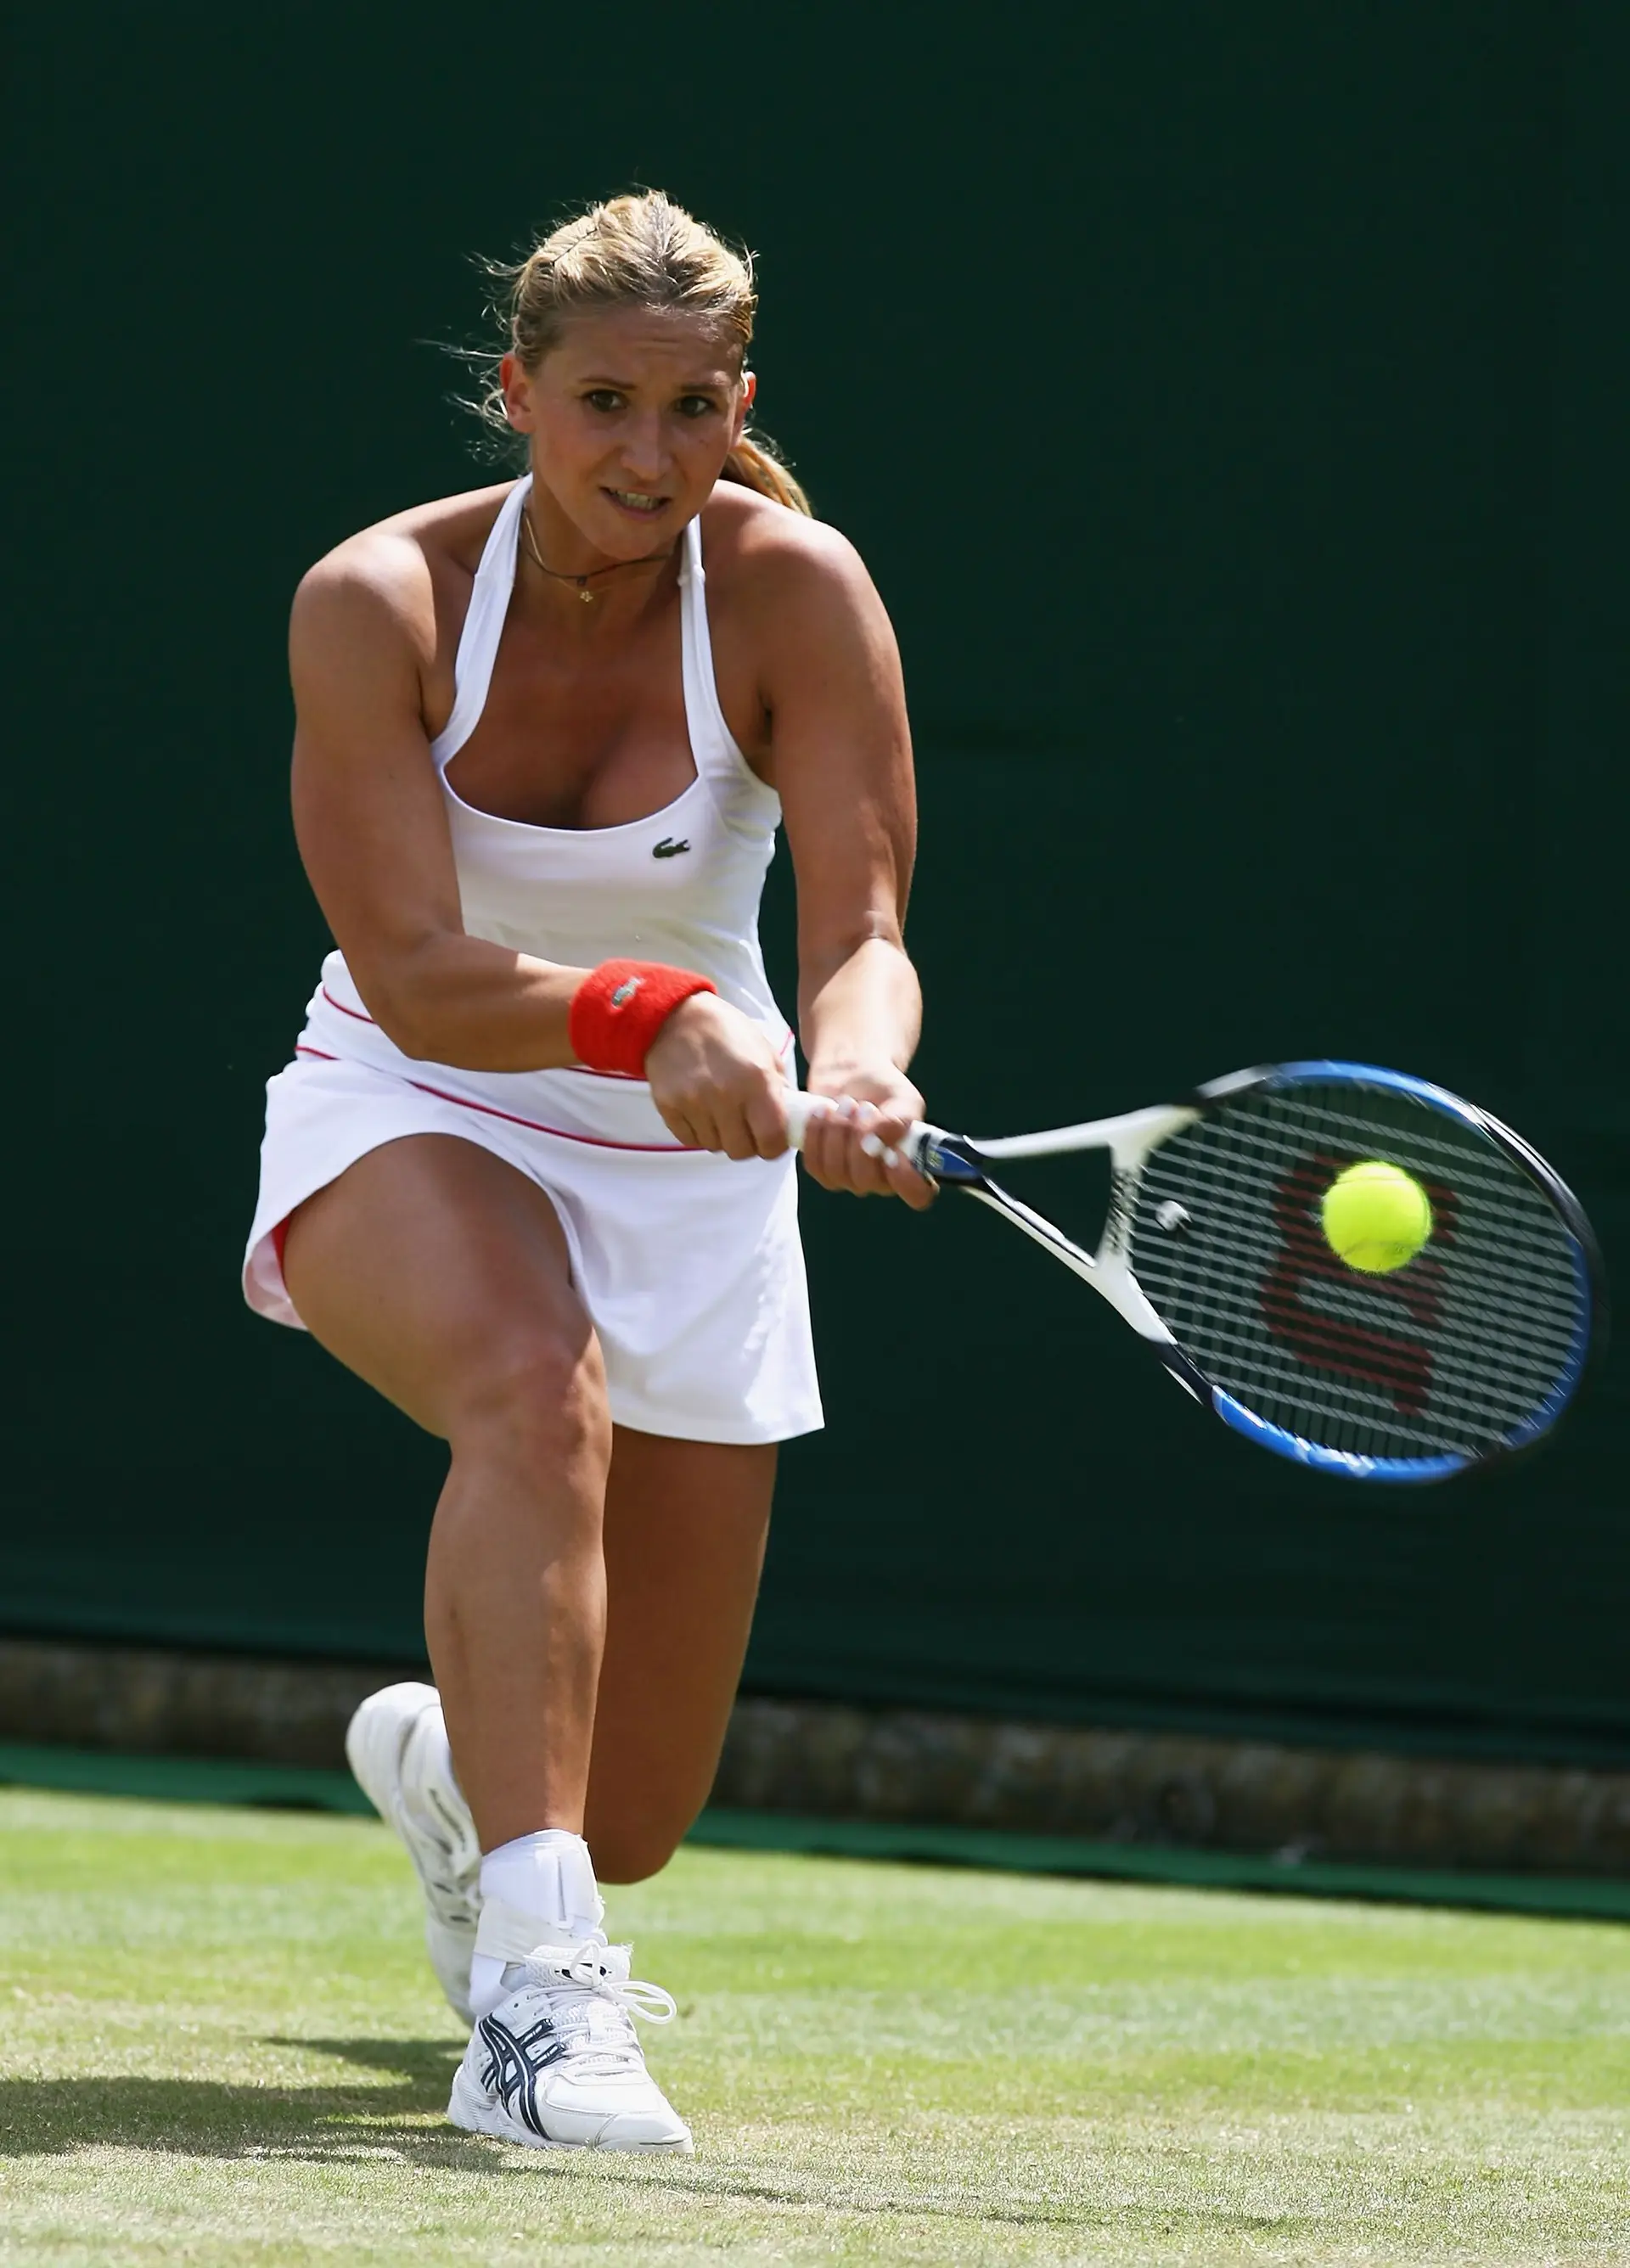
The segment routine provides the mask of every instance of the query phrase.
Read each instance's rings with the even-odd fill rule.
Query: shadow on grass
[[[129,2075],[71,2079],[0,2080],[0,2157],[63,2154],[96,2147],[144,2149],[198,2158],[320,2164],[370,2161],[498,2178],[564,2175],[585,2167],[579,2154],[535,2153],[464,2133],[441,2121],[461,2048],[446,2041],[272,2037],[262,2045],[329,2054],[351,2066],[391,2074],[386,2083],[343,2076],[312,2085],[240,2084]],[[724,2154],[692,2161],[594,2153],[595,2177],[644,2191],[867,2217],[901,2214],[950,2222],[1064,2227],[1105,2225],[1104,2212],[1058,2201],[911,2184],[911,2181],[835,2167],[823,2175]],[[1223,2212],[1201,2216],[1206,2228],[1255,2233],[1291,2227],[1283,2216]]]
[[[442,2124],[425,2130],[404,2122],[443,2112],[461,2050],[445,2041],[280,2037],[264,2042],[269,2046],[316,2051],[394,2076],[387,2084],[344,2076],[311,2085],[233,2084],[202,2080],[119,2076],[0,2080],[0,2153],[42,2155],[97,2146],[148,2148],[203,2157],[291,2157],[314,2161],[388,2155],[426,2165],[495,2173],[506,2169],[495,2146]]]

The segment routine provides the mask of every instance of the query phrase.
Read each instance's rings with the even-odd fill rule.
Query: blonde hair
[[[591,309],[621,306],[685,310],[714,324],[746,354],[757,303],[751,254],[732,249],[661,191],[649,190],[613,198],[561,225],[515,265],[494,264],[489,272],[503,290],[498,313],[507,330],[510,350],[529,373],[559,342],[572,315]],[[722,475],[806,515],[812,510],[805,492],[768,438],[748,430],[726,459]],[[487,424],[508,432],[500,386],[494,373],[477,406]]]

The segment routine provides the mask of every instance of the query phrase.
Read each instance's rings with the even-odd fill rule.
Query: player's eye
[[[625,397],[619,392],[608,388],[595,388],[588,392],[583,398],[590,408],[603,414],[613,414],[625,406]]]
[[[675,405],[681,416],[690,421],[696,421],[717,410],[718,405],[712,397],[694,394],[681,397]]]

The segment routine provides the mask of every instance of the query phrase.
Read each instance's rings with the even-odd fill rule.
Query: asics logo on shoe
[[[529,2130],[542,2137],[547,2132],[537,2107],[535,2088],[542,2073],[565,2055],[565,2048],[555,2035],[554,2024],[546,2015],[523,2034],[514,2034],[490,2014],[480,2020],[476,2029],[488,2052],[481,2077],[489,2092],[498,2096],[513,2115],[519,2116]]]
[[[652,855],[654,858],[662,859],[670,858],[690,851],[691,846],[687,839],[675,840],[671,837],[666,836],[653,847]]]
[[[543,1946],[507,1969],[504,1981],[515,1986],[508,1999],[476,2023],[452,2088],[447,2113],[455,2126],[533,2147],[691,2153],[691,2135],[649,2076],[633,2026],[636,2014],[662,2023],[677,2013],[671,1997],[658,1987],[629,1978],[630,1948],[608,1946],[597,1932],[592,1939]]]

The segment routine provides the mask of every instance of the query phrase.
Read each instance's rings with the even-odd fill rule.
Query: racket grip
[[[807,1128],[813,1118],[829,1114],[837,1107],[826,1098],[797,1092],[788,1097],[788,1139],[793,1149],[802,1150]],[[898,1152],[914,1165],[920,1165],[921,1145],[936,1130],[920,1122],[912,1124]],[[868,1154],[885,1155],[882,1145],[874,1137],[867,1137],[863,1146],[874,1144]]]

